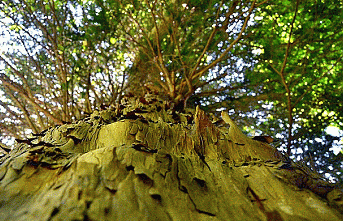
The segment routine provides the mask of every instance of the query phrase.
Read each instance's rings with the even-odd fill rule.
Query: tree
[[[180,113],[172,111],[168,103],[151,94],[139,99],[132,97],[126,98],[119,109],[112,109],[93,113],[89,118],[70,124],[54,127],[22,142],[18,147],[3,159],[0,169],[1,206],[0,211],[3,219],[10,220],[176,220],[317,220],[341,220],[343,211],[341,190],[321,178],[305,166],[294,163],[268,144],[246,137],[224,111],[222,115],[223,119],[229,126],[229,130],[225,127],[216,127],[198,106],[194,112]]]
[[[0,57],[6,68],[0,73],[1,85],[7,99],[0,104],[9,112],[2,116],[2,128],[16,128],[4,134],[17,134],[17,142],[22,144],[2,158],[3,189],[10,191],[2,196],[5,203],[17,193],[9,190],[26,179],[16,181],[16,172],[20,178],[29,171],[39,180],[39,170],[44,170],[44,176],[64,176],[81,183],[85,182],[76,199],[71,196],[62,199],[80,207],[74,218],[101,217],[94,196],[106,196],[107,191],[115,195],[126,176],[130,185],[140,179],[150,186],[159,185],[158,191],[165,188],[154,176],[160,173],[160,165],[166,157],[168,167],[162,175],[171,174],[173,191],[168,196],[158,193],[150,196],[161,203],[179,190],[191,201],[191,208],[203,215],[226,217],[219,207],[203,203],[209,199],[223,203],[217,196],[223,193],[223,189],[214,183],[224,180],[242,188],[233,195],[241,199],[243,193],[257,204],[262,219],[294,219],[301,211],[309,217],[318,213],[305,206],[294,213],[272,204],[277,201],[264,202],[269,196],[261,185],[251,177],[280,186],[279,191],[293,199],[295,194],[299,199],[322,197],[317,203],[334,219],[341,215],[321,204],[324,199],[341,211],[341,193],[337,186],[327,182],[315,172],[315,167],[324,164],[336,167],[333,176],[340,180],[342,161],[330,163],[325,157],[330,151],[329,145],[314,145],[313,141],[320,136],[329,141],[331,137],[322,134],[323,130],[334,121],[341,122],[340,103],[331,98],[340,98],[341,46],[330,47],[332,43],[340,45],[342,30],[331,33],[332,28],[340,26],[341,3],[322,4],[317,2],[259,1],[116,1],[40,1],[32,7],[32,2],[23,0],[1,2],[2,16],[12,18],[10,22],[2,20],[16,42],[21,42],[26,51],[19,54],[8,52]],[[217,119],[222,109],[228,110],[246,131],[268,131],[284,138],[286,154],[299,156],[298,150],[303,149],[303,160],[311,166],[312,171],[299,162],[295,163],[266,144],[244,137],[224,113],[224,121]],[[38,205],[37,196],[47,200],[49,211],[45,216],[57,219],[74,206],[61,207],[58,198],[49,198],[49,187],[40,196],[35,195],[31,203]],[[94,153],[97,159],[102,159],[99,153],[106,150],[116,153],[112,155],[104,154],[110,165],[118,165],[112,172],[120,174],[117,181],[107,177],[107,164],[98,163],[99,171],[89,164]],[[85,161],[95,174],[73,178],[74,174],[83,173],[78,166]],[[198,104],[213,115],[213,125],[199,108],[192,112]],[[24,127],[34,132],[28,139],[23,139]],[[296,194],[289,187],[305,189],[306,194]],[[134,134],[134,141],[129,137],[116,137],[112,134]],[[20,197],[4,206],[3,211],[20,201]],[[215,125],[230,124],[229,130],[215,127]],[[95,188],[105,189],[104,195],[96,195]],[[119,191],[119,200],[132,192]],[[57,191],[72,191],[76,187],[72,185]],[[109,215],[114,207],[104,208],[100,210]],[[227,165],[231,172],[221,173],[223,164]],[[141,156],[152,156],[141,166]],[[244,204],[243,210],[258,211],[250,206]],[[94,113],[88,117],[91,111],[108,108],[108,110]],[[106,135],[107,128],[119,129]],[[26,218],[36,213],[30,208]],[[265,40],[262,36],[270,36],[274,41]],[[139,194],[146,193],[143,186],[134,186],[143,189]],[[83,192],[89,193],[90,197],[83,198]],[[22,205],[22,218],[27,207]],[[324,44],[321,39],[333,39]],[[83,118],[73,125],[69,122]],[[256,216],[247,212],[246,218]],[[62,126],[48,128],[56,123]],[[203,193],[199,199],[195,193]],[[314,152],[321,155],[313,157]],[[244,172],[241,177],[237,171]],[[327,160],[322,164],[319,159]],[[287,200],[286,207],[292,202]],[[318,34],[318,25],[322,33]]]

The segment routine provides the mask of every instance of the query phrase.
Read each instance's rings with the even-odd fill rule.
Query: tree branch
[[[32,98],[31,98],[21,90],[18,88],[13,85],[15,85],[14,82],[9,79],[5,76],[1,74],[0,75],[0,79],[5,86],[6,86],[10,89],[19,93],[22,97],[33,105],[39,110],[44,113],[44,114],[54,122],[57,124],[63,124],[62,121],[57,118],[56,118],[46,110],[36,103],[34,99]]]
[[[255,4],[256,0],[254,0],[254,1],[248,12],[248,14],[246,18],[240,32],[237,37],[222,54],[214,61],[210,64],[206,66],[206,67],[199,71],[194,75],[193,75],[191,79],[193,80],[199,77],[204,73],[213,67],[217,64],[224,59],[224,58],[233,47],[241,38],[243,33],[247,26],[247,24],[253,9],[255,8]]]
[[[4,85],[4,86],[8,93],[7,93],[10,97],[11,99],[21,110],[27,123],[28,123],[30,127],[33,131],[34,133],[38,133],[39,132],[36,126],[32,121],[30,117],[30,115],[22,103],[11,93],[9,88],[7,87],[9,86]]]
[[[160,35],[159,28],[157,24],[156,17],[154,11],[155,10],[151,7],[150,6],[148,1],[147,0],[145,1],[148,7],[151,11],[152,16],[154,24],[154,26],[156,30],[155,34],[157,50],[157,60],[164,76],[167,82],[168,87],[170,96],[173,97],[175,96],[175,90],[173,80],[172,81],[173,76],[171,76],[169,72],[165,67],[164,61],[163,60],[163,56],[161,52]]]
[[[213,28],[212,32],[208,40],[207,41],[206,45],[203,50],[201,55],[199,57],[196,64],[195,65],[192,71],[189,76],[192,80],[194,75],[196,71],[196,70],[200,64],[201,61],[208,49],[208,48],[214,37],[216,32],[217,32],[217,22],[221,6],[222,6],[223,2],[221,2],[221,4],[218,8],[216,16],[216,23]]]
[[[291,44],[291,39],[293,30],[293,26],[297,15],[299,3],[299,0],[297,0],[295,11],[292,22],[291,23],[290,29],[288,42],[287,46],[283,63],[280,71],[276,70],[276,69],[271,63],[270,65],[274,71],[276,71],[281,78],[282,84],[284,85],[286,92],[287,99],[288,115],[288,121],[289,127],[288,125],[287,153],[290,157],[291,153],[291,148],[293,137],[292,139],[293,115],[293,107],[291,97],[291,92],[289,87],[286,81],[284,72],[289,54],[289,52]]]

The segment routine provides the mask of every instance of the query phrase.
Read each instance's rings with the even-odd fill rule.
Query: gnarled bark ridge
[[[306,167],[293,162],[266,143],[251,139],[243,134],[226,113],[221,113],[226,127],[216,127],[201,109],[184,113],[179,113],[171,109],[168,104],[149,94],[140,99],[128,98],[119,107],[93,113],[90,117],[78,122],[54,127],[19,143],[15,149],[1,159],[0,172],[0,220],[237,220],[342,220],[342,192],[331,184],[322,179]]]

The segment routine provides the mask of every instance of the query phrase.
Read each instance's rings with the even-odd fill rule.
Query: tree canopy
[[[123,96],[128,94],[141,95],[147,93],[154,93],[174,104],[174,109],[181,112],[185,108],[194,108],[198,104],[205,111],[218,117],[221,110],[227,110],[234,118],[243,120],[236,122],[250,135],[268,134],[279,139],[283,150],[288,154],[306,162],[322,173],[330,174],[333,180],[342,181],[342,153],[333,153],[333,147],[339,145],[339,137],[332,137],[324,131],[328,126],[343,127],[343,74],[343,31],[341,18],[343,14],[343,3],[337,0],[331,1],[324,0],[294,1],[283,0],[225,1],[214,0],[210,1],[177,0],[153,1],[119,0],[115,1],[91,0],[82,1],[74,0],[55,1],[49,0],[5,0],[0,3],[0,14],[2,45],[0,60],[0,95],[0,119],[1,137],[5,140],[11,136],[20,139],[31,133],[35,134],[55,124],[63,124],[87,116],[94,110],[118,105]]]

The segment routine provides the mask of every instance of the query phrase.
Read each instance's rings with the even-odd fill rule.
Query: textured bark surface
[[[226,113],[222,113],[223,120],[227,123],[226,127],[217,128],[199,108],[184,115],[171,110],[168,104],[148,95],[138,100],[130,98],[120,107],[93,113],[90,117],[78,122],[55,127],[36,135],[31,139],[19,141],[17,148],[1,159],[0,172],[0,220],[7,220],[293,220],[342,220],[342,191],[323,180],[304,166],[293,163],[268,144],[246,137],[231,120]]]

